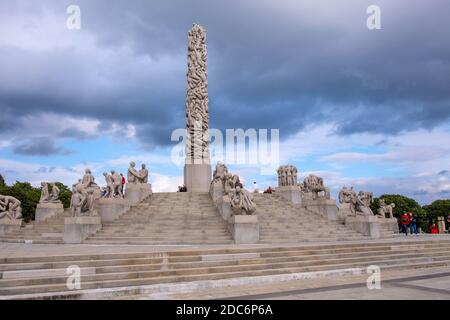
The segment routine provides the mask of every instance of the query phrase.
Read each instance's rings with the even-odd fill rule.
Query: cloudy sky
[[[374,193],[399,193],[413,197],[423,204],[450,195],[450,2],[446,0],[327,0],[282,0],[277,2],[264,0],[189,1],[113,0],[64,0],[16,1],[0,0],[0,172],[8,182],[29,181],[36,185],[43,180],[74,184],[87,166],[93,170],[100,185],[102,172],[113,168],[124,172],[130,159],[148,164],[154,189],[158,191],[174,191],[182,181],[182,166],[171,162],[170,154],[175,144],[170,138],[173,130],[184,127],[186,72],[187,32],[194,21],[201,24],[207,29],[210,108],[210,127],[220,129],[280,129],[280,162],[295,164],[303,176],[309,173],[319,173],[335,194],[342,185],[351,185]],[[257,167],[249,165],[234,165],[231,170],[240,174],[249,186],[256,180],[261,188],[275,185],[276,175],[261,175]],[[81,9],[81,30],[70,30],[66,27],[67,7],[76,3]],[[376,3],[381,9],[381,30],[368,30],[366,7]]]

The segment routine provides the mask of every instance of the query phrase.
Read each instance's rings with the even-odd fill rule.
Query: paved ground
[[[442,240],[450,240],[450,235],[423,235],[411,237],[401,237],[394,239],[379,240],[351,241],[302,243],[296,244],[284,244],[280,243],[272,244],[244,245],[152,245],[81,245],[39,244],[11,243],[4,243],[0,242],[0,258],[17,257],[28,257],[52,255],[87,254],[118,253],[147,252],[156,252],[172,250],[190,250],[198,248],[204,249],[209,248],[241,248],[264,247],[295,246],[295,247],[306,246],[339,244],[358,243],[382,243],[396,241],[400,242],[417,241]]]
[[[286,283],[256,286],[243,286],[215,289],[210,289],[206,292],[190,292],[167,294],[156,294],[127,297],[137,299],[171,299],[194,300],[220,299],[239,300],[243,299],[258,300],[274,300],[278,299],[289,300],[399,300],[407,299],[412,300],[450,300],[450,268],[436,268],[434,269],[418,270],[405,274],[401,271],[382,273],[381,289],[367,289],[367,276],[349,276],[299,280]]]

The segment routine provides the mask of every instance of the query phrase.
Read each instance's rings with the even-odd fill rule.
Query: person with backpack
[[[401,224],[401,228],[402,232],[403,233],[407,236],[408,235],[408,231],[410,223],[410,219],[409,215],[405,212],[404,212],[400,220]]]

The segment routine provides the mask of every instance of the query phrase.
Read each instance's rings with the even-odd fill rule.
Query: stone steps
[[[34,298],[43,297],[44,293],[52,293],[56,296],[67,295],[77,297],[77,291],[68,292],[66,285],[67,276],[63,272],[68,265],[79,265],[82,271],[81,285],[83,290],[103,288],[114,288],[114,290],[130,290],[125,288],[131,286],[143,286],[198,281],[208,281],[277,275],[364,268],[370,265],[377,265],[386,270],[420,268],[441,267],[450,265],[450,241],[425,241],[339,244],[319,245],[254,247],[246,248],[233,246],[214,249],[188,249],[146,253],[137,252],[110,254],[23,257],[0,259],[0,299],[9,298],[13,295],[31,294]]]

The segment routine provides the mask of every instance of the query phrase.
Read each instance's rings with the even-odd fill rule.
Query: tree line
[[[442,200],[437,200],[428,205],[420,206],[418,202],[411,198],[401,195],[390,195],[386,194],[374,199],[371,205],[372,211],[376,213],[379,207],[379,200],[384,199],[387,204],[395,203],[394,216],[398,219],[405,212],[412,212],[418,219],[418,226],[427,232],[431,223],[436,223],[439,216],[447,217],[450,213],[450,199]],[[25,221],[34,220],[36,207],[39,201],[41,192],[40,188],[36,188],[27,182],[16,182],[12,185],[8,187],[0,174],[0,194],[12,196],[18,199],[22,204],[22,213]],[[72,194],[71,189],[59,182],[55,183],[61,189],[60,199],[65,208],[69,208]]]
[[[21,202],[23,219],[27,222],[35,219],[35,215],[36,207],[39,202],[41,193],[41,189],[33,187],[29,182],[22,182],[16,181],[13,185],[9,186],[5,184],[4,178],[0,174],[0,194],[14,197]],[[70,204],[72,193],[70,189],[66,186],[60,182],[56,182],[56,184],[60,190],[60,199],[64,206],[64,208],[68,208]]]

